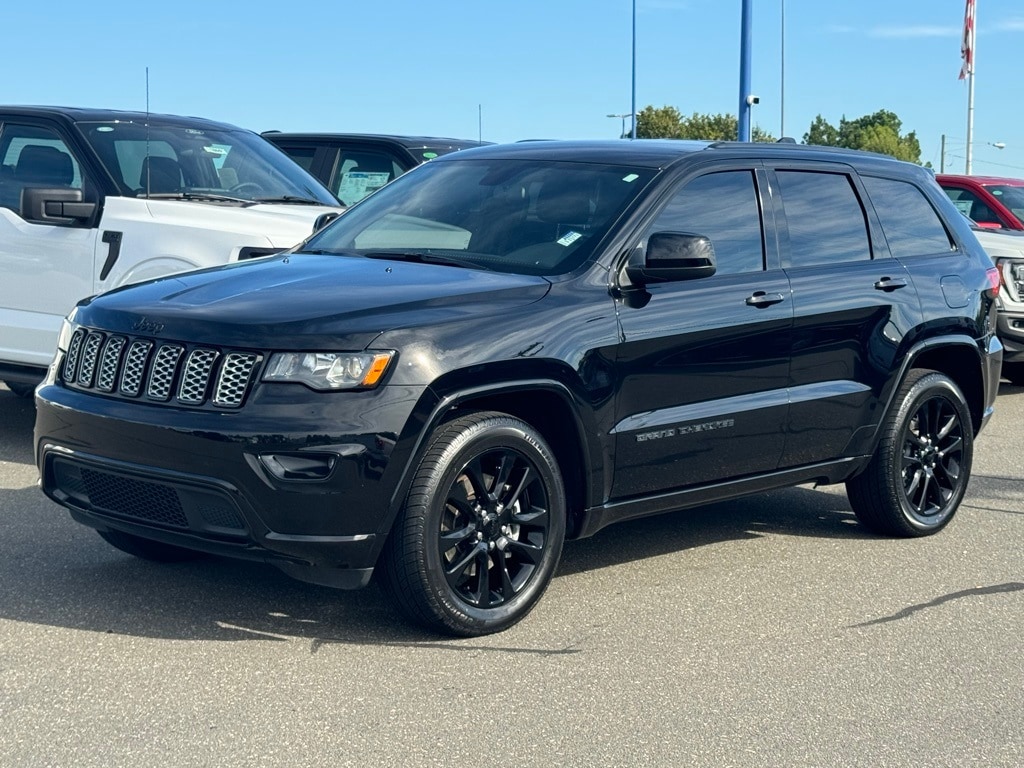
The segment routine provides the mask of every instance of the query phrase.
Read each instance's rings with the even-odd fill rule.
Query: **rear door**
[[[891,257],[859,178],[851,168],[838,164],[809,163],[778,165],[770,168],[783,267],[791,282],[794,315],[790,394],[790,420],[780,467],[786,468],[826,461],[865,451],[881,414],[883,391],[899,361],[907,331],[919,322],[920,306],[913,283],[902,264]]]
[[[612,498],[625,499],[775,469],[781,453],[788,408],[789,355],[793,309],[787,277],[779,267],[765,181],[758,162],[751,161],[692,175],[684,179],[643,233],[643,243],[651,233],[665,231],[709,236],[716,253],[717,273],[704,279],[648,285],[649,299],[620,309],[622,341],[618,351],[618,397],[615,436],[616,454]]]

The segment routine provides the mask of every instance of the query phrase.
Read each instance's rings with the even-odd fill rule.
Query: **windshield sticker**
[[[422,152],[422,157],[428,160],[436,158],[439,155],[435,152],[424,152],[423,154]]]
[[[632,173],[625,176],[622,180],[625,182],[630,183],[638,179],[640,175]]]
[[[350,171],[343,174],[338,188],[337,197],[347,204],[351,204],[360,200],[372,192],[386,184],[391,176],[388,172],[370,172]]]
[[[584,235],[574,231],[570,231],[556,241],[556,243],[562,246],[566,246],[570,245]]]

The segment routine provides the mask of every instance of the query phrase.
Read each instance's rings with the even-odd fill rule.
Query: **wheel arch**
[[[505,413],[523,420],[537,430],[554,452],[566,488],[567,525],[566,538],[573,538],[577,535],[585,508],[590,505],[597,484],[601,482],[603,462],[599,443],[586,438],[596,429],[592,413],[582,403],[577,393],[560,379],[552,376],[487,382],[439,391],[432,389],[432,405],[427,413],[411,417],[417,422],[415,443],[409,453],[389,504],[388,531],[398,515],[419,462],[426,449],[429,437],[438,426],[470,411],[492,411]]]
[[[977,342],[968,336],[955,335],[931,338],[919,342],[907,353],[897,381],[890,392],[887,408],[895,407],[892,401],[899,384],[905,380],[910,370],[924,368],[934,370],[944,374],[954,382],[963,394],[969,410],[975,437],[983,425],[986,407],[986,388],[982,371],[981,353]]]

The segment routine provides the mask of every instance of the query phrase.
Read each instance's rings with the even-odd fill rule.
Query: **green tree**
[[[638,138],[678,138],[682,118],[681,114],[677,108],[669,106],[657,108],[649,105],[638,114],[636,126]]]
[[[812,122],[809,130],[803,137],[804,143],[826,146],[834,146],[886,154],[902,160],[920,164],[920,145],[914,131],[901,135],[902,123],[896,114],[887,110],[880,110],[876,113],[851,120],[841,118],[838,128],[834,127],[819,114]]]
[[[666,106],[657,108],[648,105],[637,116],[637,138],[665,138],[722,141],[736,141],[738,134],[738,119],[734,114],[703,114],[695,112],[688,117],[684,117],[676,107]],[[772,142],[776,139],[755,125],[751,132],[753,141]]]

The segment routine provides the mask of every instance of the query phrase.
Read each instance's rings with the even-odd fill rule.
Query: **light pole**
[[[940,147],[940,168],[939,173],[945,173],[947,141],[947,135],[942,133]],[[1007,145],[1003,142],[989,142],[965,142],[968,154],[970,155],[972,145],[981,144],[993,147],[1000,150],[1004,149]],[[970,175],[971,170],[969,166],[965,167],[966,175]]]
[[[607,118],[616,118],[621,119],[622,123],[620,138],[626,138],[626,127],[625,123],[626,119],[634,117],[634,113],[623,113],[621,114],[608,114]],[[633,138],[635,138],[635,126],[633,132]]]

